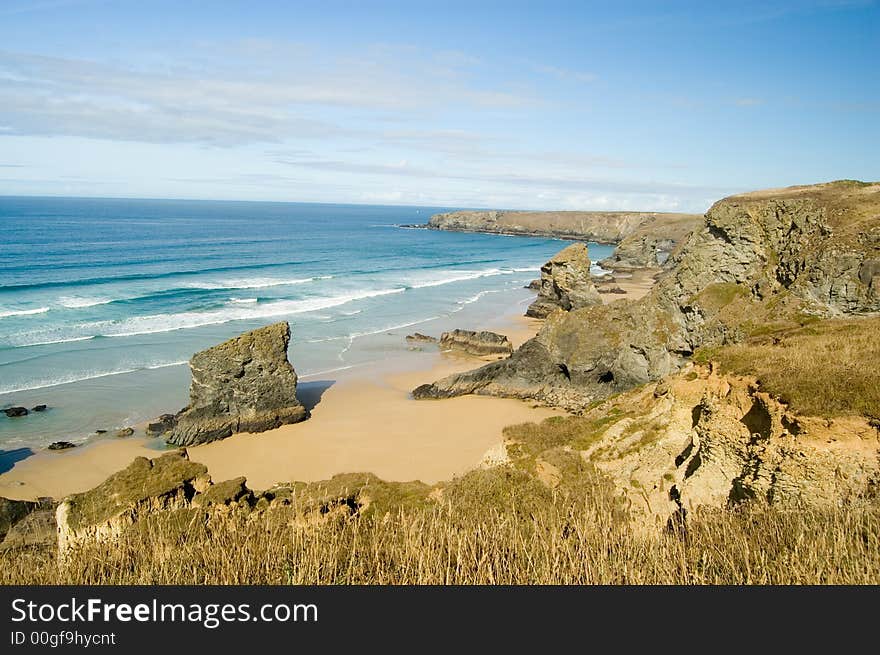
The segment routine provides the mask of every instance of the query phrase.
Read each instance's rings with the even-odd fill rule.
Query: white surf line
[[[188,360],[170,363],[146,366],[107,372],[75,378],[52,381],[30,386],[23,386],[7,389],[0,389],[0,395],[2,395],[49,388],[60,386],[107,377],[132,373],[147,370],[153,370],[188,364]]]

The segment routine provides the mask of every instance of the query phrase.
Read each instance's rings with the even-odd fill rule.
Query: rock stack
[[[590,277],[590,262],[587,246],[576,242],[558,253],[541,267],[541,280],[538,296],[528,309],[525,315],[536,318],[544,318],[557,309],[568,311],[602,303],[601,299],[597,290]]]
[[[513,346],[507,336],[488,331],[477,332],[457,329],[450,332],[442,333],[439,344],[441,349],[460,351],[476,356],[497,355],[510,355],[513,351]]]
[[[286,356],[291,332],[288,323],[280,322],[244,334],[194,355],[190,361],[192,376],[189,406],[179,413],[167,439],[168,443],[180,446],[195,445],[225,438],[237,432],[260,432],[307,419],[309,412],[296,398],[297,376]]]

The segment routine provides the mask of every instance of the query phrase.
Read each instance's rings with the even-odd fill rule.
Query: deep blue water
[[[289,320],[294,333],[289,356],[301,377],[326,375],[407,351],[403,336],[414,330],[436,333],[450,327],[476,327],[528,297],[522,286],[537,275],[539,266],[564,245],[556,240],[402,229],[399,224],[423,223],[440,208],[242,202],[0,197],[0,407],[47,403],[50,411],[20,419],[0,418],[0,448],[44,445],[57,438],[80,439],[98,428],[111,429],[180,408],[186,401],[189,371],[183,364],[194,352],[245,331],[279,320]],[[594,261],[610,253],[609,247],[590,245]]]

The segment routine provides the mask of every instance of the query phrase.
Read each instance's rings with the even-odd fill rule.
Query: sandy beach
[[[322,480],[343,472],[371,472],[387,480],[419,480],[430,484],[459,475],[479,465],[485,454],[500,443],[505,426],[539,420],[562,413],[517,400],[475,396],[467,396],[437,401],[414,401],[409,394],[414,387],[450,374],[475,368],[493,358],[477,358],[416,347],[406,356],[345,372],[332,379],[302,377],[297,394],[313,411],[310,420],[258,434],[239,434],[219,441],[187,449],[191,459],[205,464],[215,482],[245,475],[252,489],[265,489],[278,482]],[[92,488],[139,456],[156,457],[167,448],[162,440],[133,437],[121,439],[103,438],[64,452],[40,451],[18,462],[0,476],[0,496],[17,499],[58,498]],[[517,347],[536,334],[543,321],[523,317],[524,303],[507,315],[473,327],[505,333]],[[641,298],[653,284],[653,271],[635,271],[630,277],[622,276],[615,281],[627,294],[603,294],[604,303]]]
[[[458,475],[478,465],[486,452],[501,441],[504,426],[527,421],[536,421],[560,413],[516,400],[471,396],[439,401],[414,401],[409,394],[414,387],[452,373],[467,370],[491,360],[416,349],[409,357],[331,380],[301,380],[301,389],[306,403],[313,406],[310,420],[258,434],[238,434],[221,441],[187,449],[192,460],[205,463],[215,482],[244,475],[252,488],[262,489],[281,481],[326,479],[337,473],[367,471],[389,480],[420,480],[431,483]],[[123,439],[104,439],[64,452],[39,451],[0,475],[0,496],[31,500],[43,496],[58,498],[94,487],[137,456],[156,457],[165,448],[160,440],[135,437]],[[537,332],[541,321],[511,315],[485,326],[506,334],[518,346]]]

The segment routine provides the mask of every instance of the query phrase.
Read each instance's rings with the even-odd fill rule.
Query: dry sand
[[[636,269],[631,271],[613,273],[614,281],[610,282],[597,284],[597,288],[618,286],[627,293],[623,294],[601,294],[604,304],[621,300],[638,300],[647,294],[655,282],[654,276],[661,272],[661,269]]]
[[[191,459],[206,464],[215,482],[243,475],[253,489],[263,489],[279,481],[327,479],[336,473],[370,471],[387,480],[420,480],[431,483],[458,475],[478,465],[486,452],[500,443],[504,426],[538,420],[561,413],[516,400],[471,396],[438,401],[414,401],[408,394],[414,387],[455,372],[471,369],[483,363],[478,359],[438,353],[413,353],[410,359],[369,378],[365,371],[332,381],[307,383],[302,386],[324,387],[308,421],[259,434],[241,434],[216,442],[187,449]],[[160,441],[141,438],[105,439],[65,452],[43,451],[21,461],[0,477],[0,497],[32,499],[42,496],[60,497],[94,487],[137,456],[154,457],[161,454]],[[536,333],[541,322],[517,316],[495,322],[494,329],[508,335],[516,347]]]
[[[435,401],[414,401],[409,392],[420,384],[476,367],[492,358],[474,358],[435,352],[413,352],[411,357],[354,370],[334,380],[302,381],[302,395],[311,395],[312,417],[307,421],[258,434],[241,434],[216,442],[187,449],[192,460],[204,463],[215,482],[245,475],[251,488],[263,489],[281,481],[315,481],[346,472],[371,472],[387,480],[421,480],[429,484],[456,476],[478,466],[486,453],[501,444],[503,427],[560,414],[559,410],[537,407],[518,400],[471,396]],[[113,473],[127,466],[137,456],[156,457],[166,450],[161,440],[131,437],[122,439],[105,438],[65,452],[41,451],[21,461],[0,476],[0,496],[14,499],[58,498],[95,487]],[[523,306],[517,313],[474,328],[493,330],[508,335],[516,348],[537,333],[542,321],[522,317]],[[655,271],[634,271],[630,277],[617,277],[615,283],[628,292],[624,295],[603,294],[604,302],[640,299],[653,284]]]

